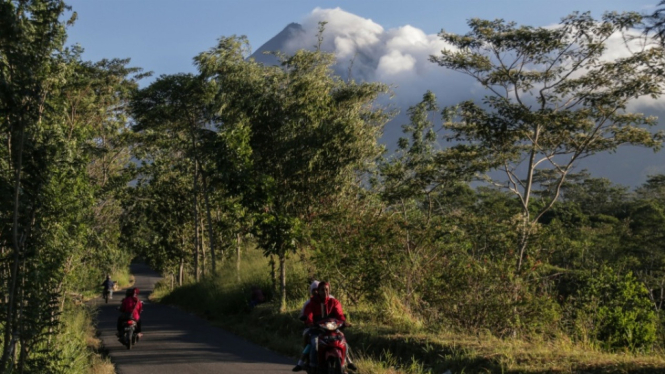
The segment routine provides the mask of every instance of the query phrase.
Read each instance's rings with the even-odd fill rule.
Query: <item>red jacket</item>
[[[311,326],[316,321],[326,318],[335,318],[343,322],[345,321],[345,318],[341,304],[338,300],[330,297],[325,302],[317,296],[310,300],[310,301],[305,307],[304,312],[305,322],[307,326]]]
[[[120,312],[127,313],[132,313],[132,319],[138,321],[140,318],[140,314],[142,311],[143,304],[137,297],[133,296],[131,297],[125,297],[122,301],[122,303],[120,308]],[[139,305],[135,307],[136,303]]]

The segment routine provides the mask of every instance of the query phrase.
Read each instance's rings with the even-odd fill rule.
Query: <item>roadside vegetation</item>
[[[443,108],[429,91],[409,109],[403,137],[388,151],[377,141],[395,109],[381,105],[391,88],[381,82],[361,82],[335,74],[335,57],[321,49],[326,23],[320,25],[317,47],[287,55],[277,53],[280,66],[265,66],[247,58],[251,53],[246,37],[221,37],[216,45],[194,57],[197,73],[164,75],[139,90],[138,81],[146,75],[125,60],[83,61],[81,46],[65,48],[66,32],[77,16],[60,0],[0,0],[0,247],[0,373],[72,373],[103,369],[109,365],[96,357],[90,326],[92,312],[72,298],[95,296],[106,274],[127,283],[126,267],[138,255],[166,277],[155,297],[186,307],[242,335],[294,356],[299,350],[301,326],[295,317],[311,280],[329,280],[355,326],[347,331],[365,372],[600,372],[652,372],[665,370],[661,355],[665,347],[665,175],[652,175],[634,190],[579,170],[579,161],[629,145],[659,151],[665,136],[653,130],[659,120],[634,111],[638,98],[660,98],[664,86],[663,9],[650,15],[608,13],[598,20],[579,12],[564,18],[558,28],[535,28],[502,21],[470,20],[467,35],[440,33],[450,47],[429,59],[443,69],[470,76],[487,93],[483,100]],[[252,285],[264,289],[269,301],[247,314],[247,299]],[[621,37],[630,49],[607,57],[608,43]]]
[[[50,0],[1,1],[0,6],[0,199],[0,373],[75,373],[108,372],[106,363],[97,355],[92,320],[94,313],[81,302],[83,298],[101,294],[101,283],[107,274],[117,275],[124,283],[132,252],[121,244],[122,197],[131,175],[126,168],[130,156],[129,145],[123,139],[126,134],[126,105],[131,93],[136,89],[139,70],[127,66],[128,60],[83,61],[81,46],[65,47],[66,31],[76,17],[62,1]]]
[[[661,372],[665,366],[665,359],[660,349],[645,353],[633,353],[626,351],[611,353],[589,343],[576,342],[563,335],[555,337],[535,336],[528,338],[499,338],[487,331],[463,332],[439,326],[430,326],[425,318],[419,318],[410,313],[396,295],[384,294],[381,299],[361,305],[345,305],[345,311],[352,325],[345,332],[361,374],[405,373],[412,374],[442,373],[449,369],[453,373],[647,373]],[[257,286],[270,291],[269,262],[254,248],[247,248],[243,254],[240,268],[241,280],[237,280],[235,263],[227,261],[222,265],[220,275],[170,290],[169,281],[160,281],[150,299],[156,301],[171,304],[210,320],[212,324],[225,329],[272,350],[294,358],[294,365],[302,350],[301,346],[303,325],[297,317],[306,298],[307,275],[302,267],[294,266],[288,268],[293,275],[289,283],[302,285],[289,296],[287,311],[283,313],[278,311],[278,300],[274,299],[253,309],[248,304],[252,287]]]

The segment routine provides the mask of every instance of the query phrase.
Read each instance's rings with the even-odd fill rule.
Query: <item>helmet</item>
[[[311,295],[313,294],[316,289],[317,291],[320,282],[316,280],[314,280],[310,285],[309,290],[309,294]]]
[[[131,288],[130,288],[126,290],[126,296],[133,296],[134,294],[134,290]]]

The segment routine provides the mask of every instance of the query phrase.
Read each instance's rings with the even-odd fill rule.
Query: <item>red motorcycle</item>
[[[344,374],[346,371],[346,362],[347,346],[344,334],[340,330],[343,324],[342,321],[332,318],[329,318],[316,322],[313,328],[320,330],[321,332],[318,336],[316,345],[318,364],[317,368],[308,367],[308,374]]]

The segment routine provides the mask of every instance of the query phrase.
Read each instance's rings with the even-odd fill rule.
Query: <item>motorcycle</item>
[[[307,374],[342,374],[346,373],[346,364],[347,346],[344,334],[339,330],[343,325],[342,321],[332,318],[328,318],[317,322],[314,327],[321,331],[316,340],[317,361],[318,367],[308,367]]]
[[[137,326],[137,322],[132,319],[128,319],[123,322],[123,333],[120,339],[122,344],[126,345],[128,350],[139,341],[141,334],[136,332]]]
[[[117,335],[120,342],[127,347],[128,350],[130,350],[132,346],[138,342],[142,336],[142,333],[136,332],[138,326],[138,322],[129,317],[129,314],[124,314],[121,318],[121,330]],[[120,312],[120,307],[115,308]]]

